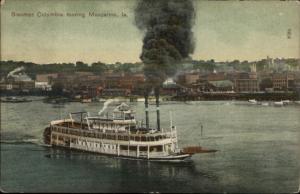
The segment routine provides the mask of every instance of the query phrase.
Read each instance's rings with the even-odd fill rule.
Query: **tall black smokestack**
[[[140,58],[144,65],[144,73],[146,80],[146,84],[156,91],[157,89],[156,98],[157,109],[159,109],[159,87],[167,77],[174,76],[183,59],[187,59],[194,49],[194,45],[192,27],[194,23],[195,11],[191,0],[138,0],[135,12],[135,24],[144,34],[142,51]],[[159,117],[159,110],[157,110],[157,127],[160,128]],[[145,95],[145,108],[148,109],[148,102],[146,106],[146,102],[149,94],[146,90],[147,95]]]
[[[149,129],[149,117],[148,102],[148,98],[149,92],[147,88],[146,88],[144,92],[145,104],[145,108],[146,122],[146,129]]]
[[[156,87],[155,90],[156,106],[157,120],[157,129],[160,130],[160,117],[159,102],[159,87]]]

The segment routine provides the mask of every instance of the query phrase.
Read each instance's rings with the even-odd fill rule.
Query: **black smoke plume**
[[[159,96],[159,87],[168,76],[173,76],[176,72],[183,59],[187,58],[194,51],[192,27],[194,23],[195,14],[193,4],[191,0],[139,0],[135,12],[135,22],[138,28],[144,32],[145,32],[142,51],[140,58],[144,64],[144,74],[146,79],[145,92],[144,94],[145,98],[146,128],[149,128],[148,107],[148,97],[150,89],[154,89],[155,93],[157,110],[157,129],[160,130]]]
[[[178,67],[183,59],[188,58],[194,49],[192,27],[194,23],[195,12],[192,1],[188,0],[139,0],[135,12],[135,22],[137,27],[145,33],[142,51],[140,58],[144,64],[144,72],[147,85],[151,87],[156,87],[162,83],[168,76],[173,76],[176,72]]]

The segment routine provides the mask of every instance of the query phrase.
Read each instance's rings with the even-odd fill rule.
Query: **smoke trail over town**
[[[173,76],[183,59],[188,58],[190,54],[194,52],[193,36],[192,27],[194,23],[195,12],[192,1],[188,0],[143,0],[139,1],[135,10],[135,22],[137,27],[145,33],[142,51],[140,58],[144,64],[144,72],[147,83],[154,87],[160,84],[169,76]]]
[[[145,33],[143,41],[142,53],[141,53],[140,58],[144,64],[144,73],[146,80],[144,92],[145,100],[146,124],[146,128],[149,129],[148,98],[149,92],[154,89],[156,99],[157,115],[157,129],[160,130],[159,94],[160,86],[166,78],[175,74],[182,60],[189,57],[189,56],[194,50],[192,27],[194,23],[195,11],[191,0],[139,0],[135,12],[135,22],[137,27]]]

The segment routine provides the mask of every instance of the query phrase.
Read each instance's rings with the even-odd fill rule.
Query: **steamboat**
[[[168,162],[186,162],[191,161],[192,155],[198,153],[214,152],[217,150],[211,150],[205,149],[199,146],[192,146],[181,149],[178,146],[178,139],[176,126],[173,126],[171,120],[170,125],[167,129],[160,128],[159,111],[159,107],[157,107],[157,128],[149,128],[148,107],[148,103],[146,99],[145,103],[146,109],[146,126],[141,122],[136,121],[134,115],[135,113],[127,104],[123,103],[116,107],[113,111],[112,117],[90,116],[88,112],[78,112],[70,113],[68,118],[60,120],[55,120],[50,122],[50,126],[44,130],[44,142],[49,145],[91,152],[123,158],[129,159]]]

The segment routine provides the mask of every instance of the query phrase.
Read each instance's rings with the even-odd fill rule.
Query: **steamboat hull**
[[[192,155],[190,154],[182,154],[166,157],[151,158],[141,157],[139,158],[131,156],[118,156],[114,154],[102,153],[94,151],[79,149],[62,146],[54,145],[50,145],[46,144],[46,145],[55,149],[57,148],[58,149],[71,150],[79,152],[86,152],[103,156],[110,157],[127,160],[144,161],[156,162],[171,163],[191,163],[192,161]]]

